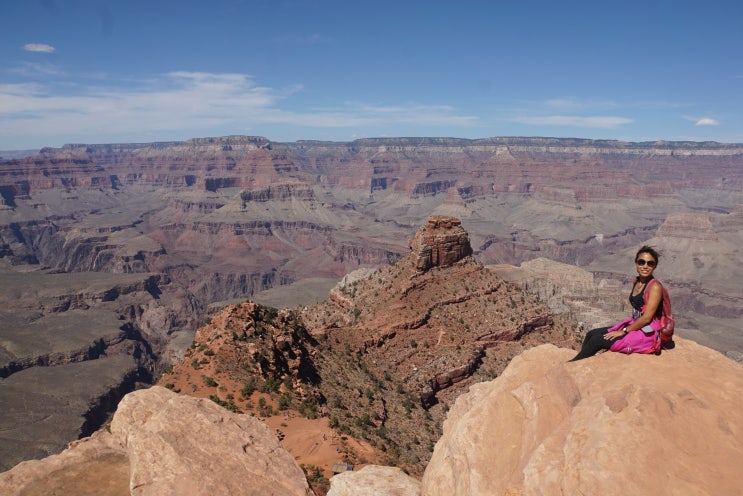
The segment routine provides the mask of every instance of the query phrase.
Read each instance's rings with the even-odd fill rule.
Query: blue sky
[[[144,142],[239,134],[263,136],[276,141],[311,139],[343,141],[366,137],[407,136],[443,136],[473,138],[496,136],[555,136],[639,141],[676,140],[743,142],[743,1],[541,1],[460,1],[184,0],[0,0],[0,151],[77,143]]]

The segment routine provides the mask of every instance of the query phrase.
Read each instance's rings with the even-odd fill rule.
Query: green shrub
[[[241,395],[245,398],[249,398],[257,388],[255,383],[255,379],[251,376],[245,383],[241,391]]]

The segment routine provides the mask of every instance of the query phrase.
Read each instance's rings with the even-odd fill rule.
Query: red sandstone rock
[[[425,271],[433,267],[448,267],[473,253],[469,241],[469,235],[461,226],[461,221],[455,218],[439,216],[433,216],[428,218],[425,226],[420,229],[414,238],[410,241],[409,246],[415,257],[415,266],[420,271]]]

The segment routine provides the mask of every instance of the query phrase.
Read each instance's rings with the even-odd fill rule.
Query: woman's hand
[[[614,340],[614,339],[622,337],[626,335],[626,332],[623,330],[615,330],[617,331],[608,332],[604,334],[604,339],[609,340]]]

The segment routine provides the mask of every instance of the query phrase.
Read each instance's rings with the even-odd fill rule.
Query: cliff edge
[[[676,348],[657,356],[606,353],[578,362],[567,362],[575,352],[546,344],[530,349],[513,359],[501,376],[490,382],[473,385],[452,407],[420,484],[402,472],[382,468],[348,473],[331,480],[330,493],[335,496],[369,494],[404,494],[408,496],[468,496],[565,494],[638,495],[707,495],[738,494],[743,486],[743,411],[740,407],[740,394],[743,389],[743,366],[712,350],[687,340],[678,339]],[[209,401],[176,395],[160,387],[128,394],[122,401],[109,429],[77,442],[63,453],[38,461],[27,461],[0,475],[1,494],[101,494],[232,494],[311,495],[300,468],[265,425],[253,417],[231,413]]]
[[[423,496],[477,495],[596,494],[606,495],[645,494],[695,494],[704,495],[737,494],[743,486],[743,411],[740,396],[743,386],[743,366],[710,349],[680,338],[675,348],[659,356],[606,353],[582,361],[566,363],[575,352],[547,344],[528,350],[514,358],[502,375],[494,381],[474,385],[452,407],[421,483]]]

